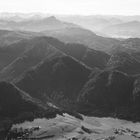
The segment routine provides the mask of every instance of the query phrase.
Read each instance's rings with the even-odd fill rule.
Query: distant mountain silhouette
[[[61,19],[68,22],[74,23],[88,29],[92,30],[93,32],[97,32],[104,33],[100,31],[102,30],[102,29],[108,26],[114,25],[115,24],[119,24],[123,22],[124,21],[120,19],[116,16],[117,17],[113,16],[115,17],[111,16],[113,17],[109,16],[97,15],[83,16],[79,15],[81,16],[75,15],[77,16],[70,16],[60,17],[60,19]]]
[[[104,29],[103,30],[104,33],[108,35],[114,37],[112,36],[117,37],[140,37],[140,31],[139,33],[140,27],[140,22],[138,21],[129,21],[131,22],[120,23],[122,24],[117,24],[109,26]]]
[[[83,28],[78,25],[71,23],[65,22],[57,19],[56,17],[52,16],[51,17],[43,18],[34,20],[32,19],[20,21],[4,20],[0,21],[0,29],[15,30],[21,31],[23,32],[27,31],[36,32],[40,34],[42,33],[45,35],[55,37],[61,40],[62,41],[70,43],[81,43],[89,46],[94,49],[103,50],[105,50],[113,45],[118,42],[118,40],[111,38],[107,38],[99,36],[96,35],[96,34],[89,30]],[[24,33],[19,33],[22,34]],[[21,36],[20,34],[19,36]]]
[[[0,26],[1,29],[18,30],[26,31],[30,31],[39,32],[44,30],[61,29],[67,27],[78,26],[76,25],[64,22],[58,20],[53,16],[45,18],[41,19],[43,18],[39,19],[32,19],[20,21],[4,20],[0,20],[0,23],[2,23]]]
[[[97,35],[91,31],[80,27],[69,27],[65,28],[56,30],[48,30],[41,32],[45,35],[54,37],[64,42],[69,43],[78,43],[86,45],[90,47],[91,48],[98,50],[104,51],[108,51],[112,46],[113,45],[119,42],[119,41],[115,39],[102,37]]]

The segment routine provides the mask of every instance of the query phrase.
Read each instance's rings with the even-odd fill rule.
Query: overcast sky
[[[38,12],[54,14],[75,14],[84,15],[98,14],[102,14],[125,15],[140,15],[140,0],[0,0],[0,12],[21,12],[25,13],[32,12]]]

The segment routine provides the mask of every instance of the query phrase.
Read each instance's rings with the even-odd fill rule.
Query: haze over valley
[[[0,139],[3,140],[31,139],[44,140],[140,140],[140,13],[138,5],[138,0],[119,1],[106,0],[104,3],[99,0],[92,1],[76,0],[68,1],[60,0],[60,2],[53,0],[51,2],[43,0],[39,1],[25,0],[26,5],[22,2],[14,0],[14,3],[8,1],[0,1],[0,93]]]

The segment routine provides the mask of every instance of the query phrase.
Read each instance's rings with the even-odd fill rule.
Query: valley
[[[62,140],[112,140],[136,140],[140,139],[140,124],[138,123],[134,123],[122,120],[115,119],[109,118],[103,118],[89,117],[83,116],[83,120],[80,120],[73,117],[67,114],[64,114],[64,116],[59,116],[59,114],[56,118],[47,120],[45,119],[36,119],[32,122],[26,122],[22,124],[17,124],[13,125],[11,131],[11,136],[13,131],[13,134],[15,130],[20,133],[20,131],[26,131],[26,135],[23,137],[25,138],[34,139],[40,139],[57,140],[55,139]],[[27,130],[29,130],[29,134],[28,132]]]
[[[34,19],[34,18],[16,20],[12,19],[6,20],[0,20],[0,139],[8,140],[17,139],[27,139],[74,140],[136,140],[140,139],[140,65],[140,38],[133,38],[113,38],[113,34],[105,36],[97,34],[92,27],[98,25],[98,29],[108,27],[103,33],[110,32],[114,34],[115,30],[119,30],[125,27],[126,30],[139,26],[139,22],[128,21],[128,19],[123,20],[121,17],[112,18],[106,17],[86,17],[87,23],[86,25],[84,22],[85,17],[74,19],[71,16],[71,19],[57,16],[51,16],[47,17]],[[90,25],[87,29],[87,24]],[[91,26],[92,22],[95,24]],[[80,20],[79,24],[76,23]]]

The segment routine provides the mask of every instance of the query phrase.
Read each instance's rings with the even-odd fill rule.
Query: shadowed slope
[[[35,68],[31,70],[24,75],[23,74],[23,78],[19,79],[16,81],[16,85],[23,90],[29,93],[31,96],[39,98],[44,101],[46,101],[46,97],[51,95],[52,96],[60,96],[75,100],[79,92],[79,91],[87,80],[90,72],[90,69],[89,69],[82,64],[79,63],[79,62],[68,56],[62,54],[59,56],[54,57],[54,56],[47,59]]]

